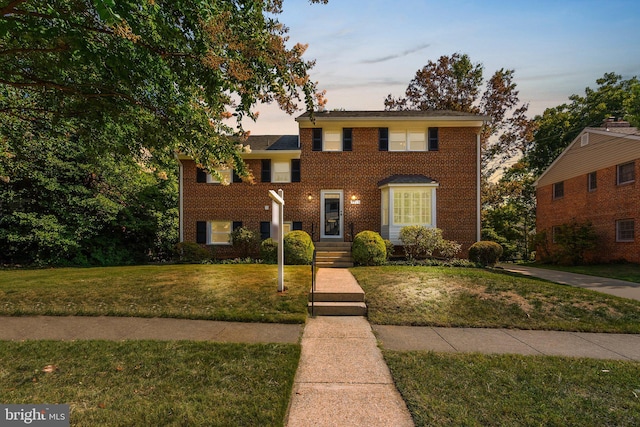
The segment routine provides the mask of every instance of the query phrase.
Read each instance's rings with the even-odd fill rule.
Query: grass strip
[[[440,354],[429,352],[383,352],[399,391],[405,400],[417,426],[446,426],[453,425],[476,426],[640,426],[640,363],[632,362],[536,356],[461,354]]]
[[[369,321],[376,324],[458,327],[512,328],[536,330],[551,330],[593,332],[640,333],[640,301],[630,300],[588,290],[510,274],[505,272],[470,268],[391,266],[356,268],[351,270],[366,294]]]
[[[29,341],[25,342],[3,342],[0,348],[0,394],[2,403],[69,404],[71,409],[71,425],[84,426],[277,426],[283,424],[300,352],[300,346],[275,344],[261,345],[179,342],[132,341],[125,342],[87,341],[70,342]]]
[[[305,322],[308,291],[311,287],[310,268],[303,266],[286,266],[284,278],[287,290],[283,293],[277,293],[277,265],[185,265],[139,266],[96,268],[71,268],[32,270],[0,270],[0,315],[16,316],[23,315],[60,315],[162,317],[234,321],[293,323]]]

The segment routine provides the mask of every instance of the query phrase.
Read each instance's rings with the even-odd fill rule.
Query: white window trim
[[[232,221],[207,221],[207,244],[210,245],[227,246],[232,244],[231,239],[231,235],[233,223]],[[213,227],[214,223],[227,223],[229,228],[229,233],[225,233],[213,232]],[[213,239],[214,234],[221,235],[226,234],[228,235],[227,242],[214,242]]]
[[[406,129],[402,130],[396,129],[389,129],[388,138],[388,151],[393,152],[425,152],[429,151],[428,140],[428,129]],[[395,144],[404,148],[395,148],[394,145]],[[416,144],[419,144],[419,148],[416,148]]]
[[[426,227],[433,228],[437,227],[437,189],[440,185],[436,183],[429,184],[425,183],[408,184],[406,183],[399,183],[397,184],[388,184],[381,187],[381,197],[388,197],[387,202],[381,199],[381,227],[383,238],[388,239],[395,244],[401,244],[399,237],[399,233],[401,228],[408,224],[396,224],[394,220],[394,199],[396,191],[423,189],[427,189],[431,191],[430,197],[431,201],[431,223],[417,224],[410,225],[422,225]],[[386,206],[387,210],[388,224],[382,224],[383,215],[382,211]]]
[[[322,151],[327,152],[339,152],[343,151],[343,135],[342,130],[326,129],[323,132]],[[328,148],[328,143],[330,139],[329,136],[333,136],[337,137],[337,141],[334,141],[331,137],[331,143],[337,143],[337,148]]]

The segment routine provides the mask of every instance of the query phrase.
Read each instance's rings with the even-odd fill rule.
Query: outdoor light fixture
[[[307,198],[309,201],[313,200],[313,197],[310,193],[309,195],[308,193]]]

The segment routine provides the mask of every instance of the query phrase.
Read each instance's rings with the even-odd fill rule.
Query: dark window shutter
[[[207,173],[204,169],[198,168],[197,169],[197,175],[196,179],[197,183],[206,183],[207,181]]]
[[[388,128],[379,128],[379,151],[388,151],[388,145],[389,137]]]
[[[344,128],[343,131],[343,151],[352,151],[352,128]]]
[[[206,244],[207,242],[207,225],[206,221],[197,221],[196,224],[196,243],[202,244]]]
[[[232,226],[232,231],[234,231],[239,228],[241,228],[243,224],[242,221],[233,221]]]
[[[242,181],[241,177],[237,174],[235,170],[233,170],[232,173],[232,182],[235,183],[241,183]]]
[[[269,159],[263,159],[262,161],[261,182],[271,182],[271,160]]]
[[[439,148],[439,128],[428,128],[428,150],[431,151],[437,151]]]
[[[292,230],[302,230],[302,222],[298,221],[294,221],[292,224]]]
[[[291,164],[291,182],[300,182],[301,180],[301,176],[300,159],[292,159]]]
[[[312,151],[322,151],[322,128],[314,128],[313,131],[313,136],[312,140],[313,144],[312,147]]]
[[[264,240],[270,237],[270,233],[271,223],[268,221],[262,221],[264,222],[260,222],[260,235],[261,240]]]

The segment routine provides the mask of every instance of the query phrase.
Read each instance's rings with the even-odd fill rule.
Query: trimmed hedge
[[[384,265],[387,260],[387,246],[382,238],[378,233],[371,231],[362,231],[356,235],[352,244],[352,256],[356,264],[369,266],[378,265]]]
[[[492,241],[479,241],[472,245],[469,250],[469,260],[485,266],[495,266],[503,252],[503,249],[501,245]]]
[[[288,233],[284,236],[284,252],[285,264],[290,265],[310,265],[313,257],[314,245],[311,238],[308,233],[300,230],[296,230]]]
[[[277,264],[277,242],[271,238],[268,238],[261,242],[260,249],[260,256],[264,263],[269,264]]]

